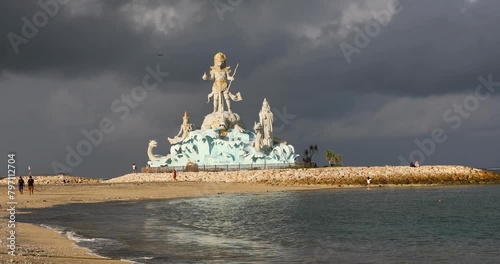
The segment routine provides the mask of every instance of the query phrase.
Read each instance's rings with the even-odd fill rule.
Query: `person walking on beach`
[[[178,180],[176,179],[177,175],[177,172],[174,168],[173,173],[173,177],[174,181]]]
[[[133,164],[132,165],[132,169],[133,173],[137,173],[137,168],[135,163]]]
[[[20,177],[18,181],[18,185],[19,191],[22,195],[23,193],[24,185],[24,181],[22,177],[20,175]]]
[[[34,189],[34,180],[30,174],[28,181],[28,186],[30,196],[32,193],[33,195]]]
[[[368,175],[367,180],[367,187],[370,187],[371,181],[371,179]]]

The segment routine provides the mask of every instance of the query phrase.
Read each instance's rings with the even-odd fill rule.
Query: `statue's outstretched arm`
[[[205,71],[202,77],[203,80],[214,80],[215,78],[214,74],[212,72],[210,76],[209,77]]]

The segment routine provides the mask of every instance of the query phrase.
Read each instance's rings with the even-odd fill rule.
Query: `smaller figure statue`
[[[186,138],[188,137],[189,133],[189,132],[193,130],[193,124],[188,123],[189,121],[189,117],[187,114],[187,110],[184,114],[183,118],[183,122],[180,127],[179,133],[173,138],[168,138],[168,141],[173,145],[181,142]]]
[[[261,152],[262,150],[263,137],[262,130],[263,129],[261,124],[257,122],[254,122],[254,130],[256,135],[255,140],[253,144],[254,148],[255,148],[256,152]]]
[[[208,76],[206,72],[205,72],[202,77],[203,80],[214,80],[212,88],[212,92],[208,96],[208,104],[213,96],[214,101],[213,104],[213,112],[224,112],[224,104],[222,101],[222,96],[226,103],[228,112],[232,112],[230,100],[237,101],[241,101],[242,99],[241,95],[239,92],[235,95],[230,92],[230,87],[231,83],[234,79],[234,73],[231,77],[230,72],[231,74],[230,66],[226,66],[226,54],[220,52],[215,55],[214,60],[214,66],[212,66]],[[230,81],[229,86],[227,81]]]
[[[259,122],[262,126],[263,134],[263,146],[270,147],[272,147],[273,139],[273,114],[271,111],[271,109],[267,99],[264,99],[261,111],[259,113]]]

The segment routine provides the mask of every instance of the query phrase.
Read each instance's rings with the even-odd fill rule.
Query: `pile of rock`
[[[465,184],[488,183],[500,183],[500,174],[464,166],[423,166],[416,168],[405,166],[380,166],[376,167],[338,167],[303,169],[248,170],[236,171],[206,172],[179,172],[176,180],[183,181],[260,183],[283,185],[330,185],[334,186],[357,185],[366,185],[367,179],[370,176],[372,185],[401,184]],[[173,177],[172,173],[138,173],[126,175],[106,181],[107,182],[121,183],[126,182],[158,182],[173,181]]]
[[[173,181],[173,174],[171,173],[130,173],[132,174],[127,174],[123,176],[115,178],[105,181],[107,183],[118,183],[139,182],[160,182]]]
[[[69,184],[74,183],[89,184],[93,184],[102,182],[103,181],[99,179],[89,178],[85,178],[76,176],[60,175],[52,175],[50,176],[32,176],[35,182],[35,184]],[[0,180],[0,184],[7,184],[8,180],[8,178],[3,178],[5,179]],[[22,176],[25,182],[25,184],[27,184],[28,176]],[[16,177],[16,185],[17,183],[17,179],[19,179],[20,178]]]
[[[378,166],[376,167],[337,167],[302,169],[249,170],[209,172],[205,171],[195,172],[177,172],[177,181],[212,182],[261,183],[277,185],[325,185],[334,186],[367,185],[367,177],[371,177],[371,185],[381,185],[394,184],[398,185],[421,184],[473,184],[500,183],[500,174],[488,171],[462,166],[423,166],[415,168],[406,166]],[[63,175],[51,176],[33,176],[36,184],[87,184],[108,183],[149,182],[163,182],[174,181],[172,173],[133,173],[105,181],[97,179]],[[0,180],[0,184],[6,185],[8,178]],[[26,184],[28,176],[23,176]]]

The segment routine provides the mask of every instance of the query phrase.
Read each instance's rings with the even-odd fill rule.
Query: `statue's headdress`
[[[262,109],[264,109],[270,111],[271,109],[269,104],[266,98],[264,98]]]
[[[187,115],[187,111],[184,111],[184,116],[181,118],[185,120],[189,120],[189,116]]]
[[[224,53],[220,52],[218,52],[214,57],[214,62],[216,62],[225,61],[226,59],[226,55]]]
[[[221,68],[226,68],[226,55],[224,53],[220,52],[218,52],[214,57],[214,66],[217,65],[217,62],[222,62]]]

